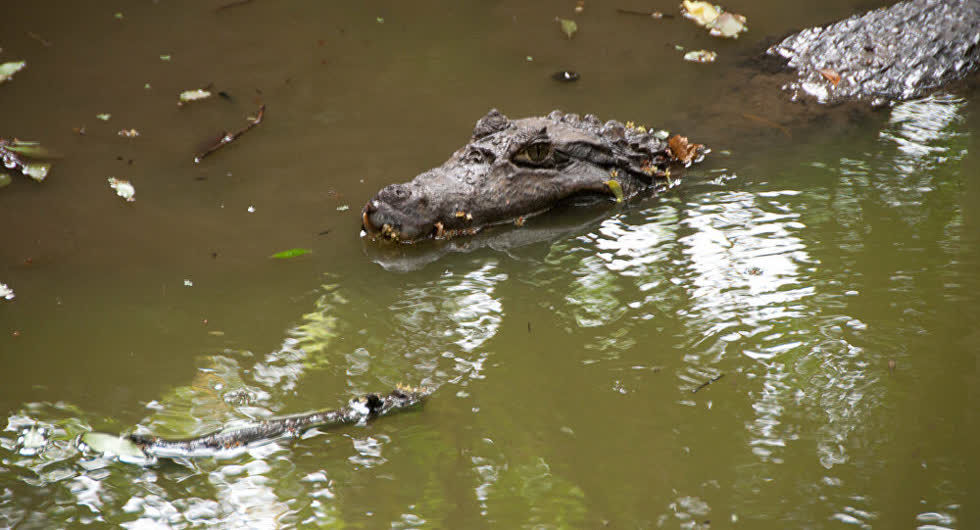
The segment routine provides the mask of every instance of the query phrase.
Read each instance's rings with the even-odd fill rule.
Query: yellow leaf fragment
[[[605,183],[611,192],[612,192],[616,199],[616,202],[619,203],[623,202],[624,198],[624,194],[621,186],[619,182],[613,179],[611,179]]]

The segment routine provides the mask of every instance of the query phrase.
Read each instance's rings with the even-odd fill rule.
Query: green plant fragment
[[[621,187],[620,183],[617,181],[612,179],[606,182],[607,186],[614,195],[617,203],[623,202],[624,198],[624,194]]]
[[[26,61],[20,61],[16,62],[9,62],[0,64],[0,83],[7,81],[16,73],[26,67]]]
[[[299,248],[293,248],[276,253],[270,256],[271,258],[280,259],[287,259],[296,257],[311,253],[312,251],[311,249]]]
[[[43,182],[47,176],[51,167],[51,163],[41,162],[27,162],[22,167],[22,172],[37,182]]]
[[[557,18],[556,20],[560,23],[561,31],[566,35],[568,39],[571,39],[578,29],[577,24],[574,20],[569,19]]]

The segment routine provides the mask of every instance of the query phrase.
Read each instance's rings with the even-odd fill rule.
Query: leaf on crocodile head
[[[556,21],[558,21],[560,25],[562,32],[566,35],[568,39],[571,39],[578,29],[577,24],[574,20],[566,19],[556,17]]]
[[[699,149],[703,148],[703,144],[691,144],[686,136],[675,135],[668,140],[669,148],[674,158],[686,165],[690,164],[698,154]]]
[[[624,194],[621,186],[619,182],[613,179],[609,179],[611,180],[606,181],[606,185],[616,198],[616,202],[619,203],[624,201]]]
[[[832,69],[828,68],[822,68],[816,70],[825,78],[835,87],[838,85],[841,80],[841,75],[836,71]]]

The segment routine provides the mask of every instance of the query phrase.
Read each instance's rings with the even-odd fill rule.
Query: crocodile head
[[[362,211],[362,227],[367,236],[407,242],[433,237],[446,238],[473,233],[486,226],[510,222],[522,223],[524,218],[546,211],[563,200],[582,195],[606,196],[613,200],[632,197],[642,191],[666,182],[669,166],[700,160],[706,151],[701,145],[688,145],[686,139],[676,136],[667,141],[666,135],[614,121],[602,123],[593,115],[582,116],[555,111],[547,116],[511,120],[494,109],[476,123],[470,142],[458,150],[442,165],[424,172],[408,183],[388,185],[366,203]]]

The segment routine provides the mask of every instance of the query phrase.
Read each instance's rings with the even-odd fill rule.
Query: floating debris
[[[107,121],[111,118],[111,114],[107,113],[101,113],[96,115],[96,118],[102,121]]]
[[[253,205],[249,205],[247,209],[247,212],[250,213],[254,213],[256,210],[254,206]]]
[[[585,0],[578,0],[574,9],[575,13],[580,14],[584,11],[585,4]]]
[[[702,1],[697,1],[683,0],[682,5],[682,16],[690,20],[703,27],[710,27],[721,13],[720,9],[708,2]]]
[[[15,294],[13,290],[7,285],[3,283],[0,283],[0,299],[8,300],[12,300],[15,298]]]
[[[23,164],[22,169],[22,173],[30,177],[37,182],[42,182],[46,179],[51,167],[51,163],[31,161]]]
[[[742,15],[725,12],[718,17],[710,28],[709,32],[711,36],[726,38],[738,38],[738,34],[742,32],[747,31],[747,27],[745,26],[746,18]]]
[[[293,248],[276,253],[270,256],[270,258],[281,259],[287,259],[296,257],[311,253],[312,253],[312,249],[298,248]]]
[[[580,77],[580,74],[576,72],[567,70],[563,70],[554,73],[551,77],[555,80],[560,82],[564,82],[568,83],[577,81]]]
[[[0,64],[0,83],[10,80],[12,76],[21,70],[26,67],[26,61],[20,61],[18,62],[9,62]]]
[[[208,156],[222,147],[234,141],[242,135],[261,123],[264,117],[264,112],[266,107],[264,104],[259,107],[257,115],[253,118],[248,118],[248,125],[244,128],[234,133],[230,133],[226,132],[220,136],[216,143],[215,143],[203,152],[195,156],[194,162],[199,163],[204,158]]]
[[[725,12],[723,8],[704,1],[696,1],[684,0],[682,4],[682,15],[708,30],[712,36],[727,38],[738,38],[738,34],[748,29],[745,24],[747,20],[743,15]]]
[[[568,39],[571,39],[578,30],[577,23],[573,20],[556,17],[556,21],[560,24],[561,31],[566,35]]]
[[[376,18],[376,22],[379,24],[384,24],[384,18],[379,16],[377,17]]]
[[[123,137],[132,138],[139,137],[140,135],[139,131],[135,129],[123,129],[118,132],[118,135]]]
[[[161,61],[167,62],[171,61],[171,55],[167,54],[163,54],[159,56],[159,57]]]
[[[23,430],[17,439],[16,444],[19,448],[18,453],[23,456],[35,456],[43,451],[48,444],[47,431],[42,427],[32,426]]]
[[[0,188],[6,187],[8,185],[12,183],[12,179],[10,175],[6,173],[0,172]]]
[[[123,198],[128,202],[134,202],[135,188],[129,181],[113,177],[109,177],[107,180],[111,188],[115,190],[117,195]]]
[[[188,279],[186,279],[183,281],[183,285],[187,287],[191,287],[194,285],[192,280]]]
[[[179,96],[178,106],[182,106],[187,103],[209,98],[213,95],[210,91],[202,89],[197,89],[195,90],[189,90],[181,92]]]
[[[124,16],[122,12],[117,12],[114,14],[114,18],[118,20],[120,20],[124,18]]]
[[[336,208],[337,211],[345,211],[349,210],[349,205],[348,205],[344,204],[346,205],[341,205]]]
[[[675,16],[670,14],[665,14],[660,11],[638,11],[627,9],[617,8],[617,12],[620,14],[635,15],[653,18],[656,19],[671,19]]]
[[[45,148],[37,142],[17,140],[6,140],[0,137],[0,159],[5,169],[18,169],[24,174],[41,183],[47,176],[51,168],[51,163],[32,160],[27,158],[56,158],[60,156]]]
[[[717,57],[717,52],[706,50],[697,50],[685,53],[683,57],[685,61],[703,63],[711,63],[715,61]]]

